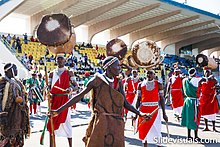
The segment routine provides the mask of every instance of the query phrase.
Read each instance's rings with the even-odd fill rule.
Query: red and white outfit
[[[53,72],[52,83],[50,92],[52,95],[52,102],[51,109],[54,110],[58,109],[59,107],[63,105],[69,100],[68,95],[66,95],[66,93],[61,90],[54,87],[55,86],[59,87],[63,89],[66,89],[70,87],[70,78],[68,69],[62,68],[62,71],[60,75],[58,74],[58,70],[61,70],[59,69],[55,69]],[[61,112],[58,116],[54,117],[53,116],[54,130],[56,131],[54,131],[56,136],[71,138],[72,138],[72,132],[71,119],[70,108],[68,108]],[[51,133],[51,124],[49,119],[47,126],[49,132]]]
[[[141,86],[141,94],[142,92],[141,102],[140,111],[144,113],[152,113],[158,107],[159,95],[159,91],[158,82],[159,81],[155,80],[150,81],[144,80]],[[161,132],[161,117],[160,112],[157,111],[157,112],[153,114],[152,119],[143,123],[144,124],[139,124],[142,122],[143,118],[139,117],[138,119],[138,123],[139,139],[141,139],[144,144],[146,140],[149,143],[156,143],[155,140],[156,137],[156,140],[161,138],[162,137]],[[148,88],[148,85],[151,85],[150,88]]]
[[[136,96],[135,91],[136,93],[139,82],[139,78],[137,76],[136,78],[132,77],[130,78],[128,78],[126,82],[127,82],[126,96],[126,100],[131,104],[134,106],[135,106],[137,99],[135,96]],[[125,114],[127,114],[127,118],[131,118],[131,117],[133,113],[129,111],[129,113],[127,109],[125,109]]]
[[[215,86],[215,82],[217,82],[213,79],[210,79],[205,82],[202,83],[198,88],[198,92],[200,96],[199,109],[201,111],[201,115],[202,117],[212,121],[215,121],[216,119],[216,114],[219,112],[218,103],[215,93],[215,89],[213,87]],[[201,90],[201,94],[200,92]]]
[[[182,112],[182,108],[184,103],[184,100],[182,88],[182,80],[179,74],[178,76],[172,75],[171,80],[171,90],[170,88],[172,98],[171,102],[172,102],[171,106],[172,106],[174,114],[176,114],[180,116]]]

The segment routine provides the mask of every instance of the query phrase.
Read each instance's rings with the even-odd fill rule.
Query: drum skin
[[[196,63],[201,67],[206,67],[211,69],[215,69],[219,66],[218,65],[213,58],[207,57],[206,55],[202,54],[198,54],[196,57]]]
[[[127,52],[127,45],[120,39],[114,39],[110,41],[109,41],[106,46],[106,52],[107,56],[114,56],[118,58],[119,60],[123,60],[123,59],[125,56]]]
[[[132,56],[134,61],[138,67],[149,68],[151,68],[157,65],[161,62],[160,49],[154,42],[146,41],[139,43],[135,45],[132,49]]]
[[[69,19],[66,15],[62,14],[53,14],[49,15],[45,15],[42,19],[38,27],[37,32],[37,36],[40,42],[45,45],[50,46],[56,46],[61,45],[65,43],[70,39],[71,35],[71,24]]]
[[[49,15],[45,15],[42,19],[37,29],[37,37],[42,44],[46,45],[51,52],[55,54],[62,53],[71,53],[76,43],[76,36],[72,27],[70,19],[64,14],[51,14]]]

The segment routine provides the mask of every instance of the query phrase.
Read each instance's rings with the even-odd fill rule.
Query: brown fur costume
[[[92,118],[90,122],[86,132],[86,136],[82,139],[85,143],[86,147],[124,147],[124,122],[122,116],[123,107],[124,103],[124,97],[121,93],[114,89],[100,78],[98,75],[96,75],[94,81],[97,86],[97,87],[93,89],[94,93],[94,95],[91,99],[91,104],[93,111]]]

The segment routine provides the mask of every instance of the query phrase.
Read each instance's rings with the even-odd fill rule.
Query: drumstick
[[[166,127],[168,136],[169,139],[170,137],[168,126],[168,122],[164,122],[166,123]]]
[[[143,119],[138,126],[136,132],[137,133],[140,126],[148,120],[144,119]],[[154,111],[150,113],[150,117],[151,116],[159,110],[159,105]]]
[[[62,91],[65,92],[66,90],[57,86],[53,86],[53,87]]]
[[[157,107],[154,111],[150,113],[150,117],[151,116],[159,110],[159,107]],[[140,124],[140,125],[146,122],[148,120],[144,119],[143,119]]]

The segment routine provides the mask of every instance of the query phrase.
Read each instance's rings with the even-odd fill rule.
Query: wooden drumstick
[[[66,90],[62,88],[57,86],[53,86],[53,87],[62,91],[65,92]]]
[[[140,126],[148,120],[144,119],[143,119],[138,126],[136,132],[137,133]],[[150,117],[151,116],[156,113],[159,109],[159,105],[154,111],[150,113]]]
[[[168,136],[169,139],[170,137],[168,126],[168,122],[164,122],[166,123],[166,127]]]
[[[157,107],[154,111],[150,113],[150,117],[151,116],[156,113],[159,109],[159,107]],[[140,125],[146,122],[148,120],[144,119],[143,119],[140,124]]]

